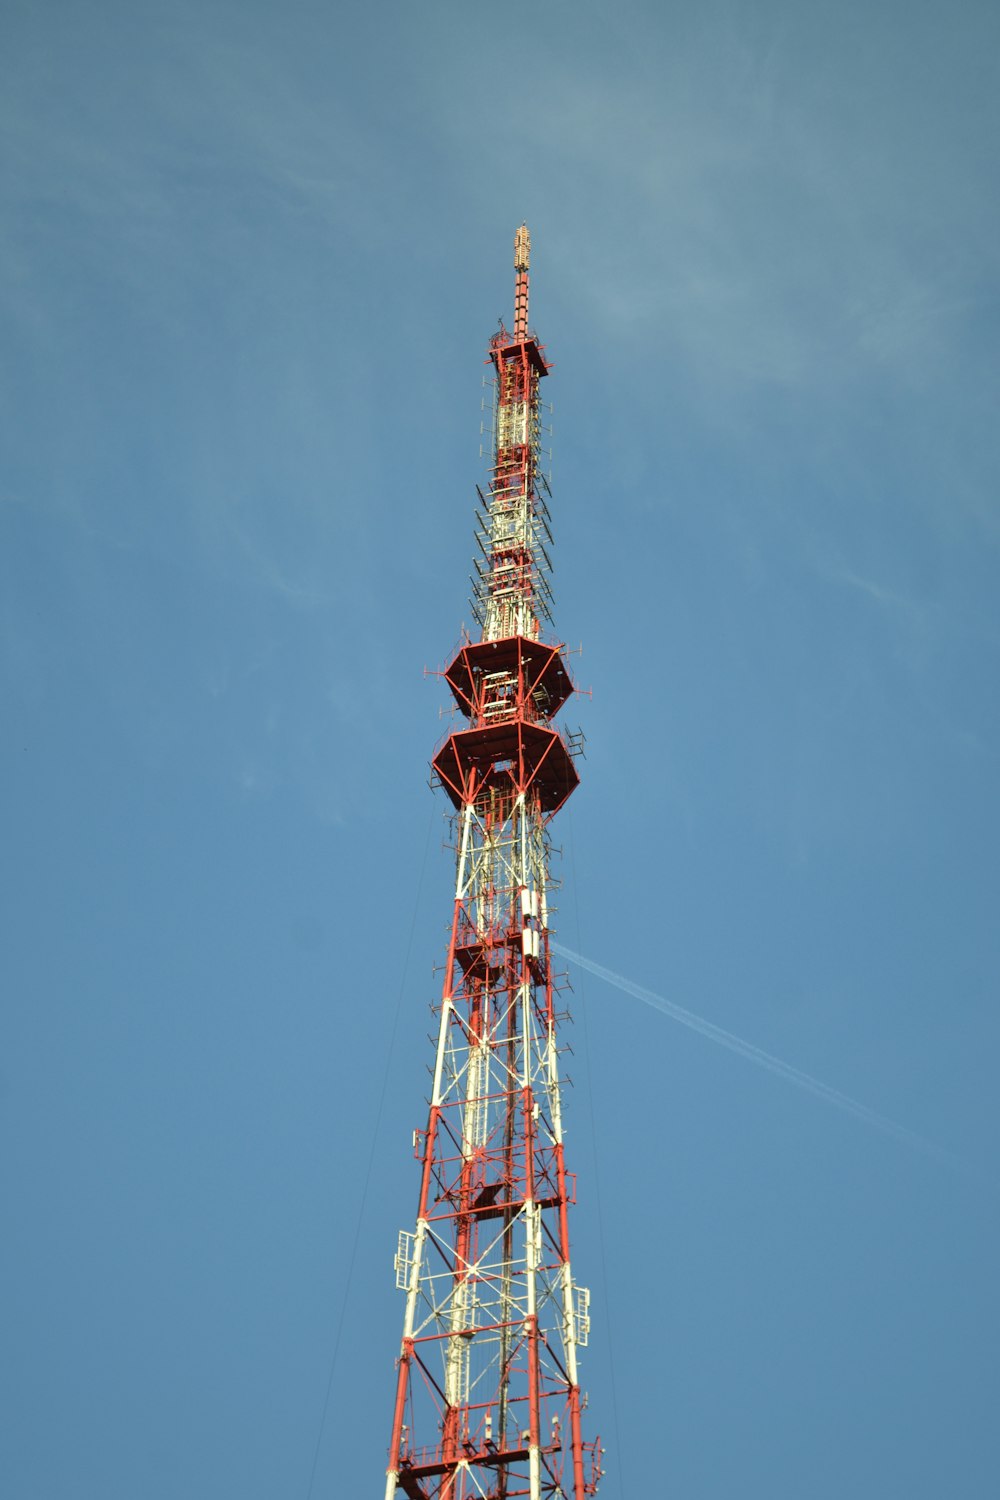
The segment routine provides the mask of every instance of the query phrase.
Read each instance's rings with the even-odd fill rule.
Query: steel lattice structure
[[[466,639],[444,675],[467,725],[449,734],[433,760],[434,774],[455,808],[457,875],[427,1124],[415,1134],[415,1154],[423,1166],[415,1228],[399,1232],[396,1283],[406,1296],[385,1494],[386,1500],[493,1500],[594,1495],[600,1478],[601,1444],[582,1437],[578,1350],[589,1334],[589,1293],[574,1282],[567,1219],[576,1184],[565,1166],[560,1092],[557,995],[549,944],[550,821],[578,784],[573,742],[551,724],[573,690],[560,645],[543,641],[543,620],[550,621],[548,484],[541,471],[539,385],[549,370],[542,346],[528,329],[529,235],[524,225],[515,236],[515,313],[513,334],[502,326],[488,346],[494,379],[492,460],[487,487],[479,493],[474,609],[481,639]]]

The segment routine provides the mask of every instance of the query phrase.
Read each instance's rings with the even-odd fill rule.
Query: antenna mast
[[[515,233],[515,331],[500,328],[488,345],[494,378],[494,443],[488,483],[478,511],[473,609],[482,635],[462,646],[444,675],[466,725],[449,734],[433,759],[434,778],[454,807],[456,878],[428,1116],[413,1140],[422,1171],[415,1225],[400,1231],[394,1269],[405,1304],[384,1500],[503,1500],[593,1496],[601,1475],[601,1441],[584,1442],[578,1352],[590,1336],[589,1292],[576,1284],[571,1270],[568,1217],[576,1186],[565,1165],[559,1071],[557,984],[550,951],[551,820],[578,784],[576,749],[551,722],[573,691],[560,644],[545,642],[543,622],[551,622],[549,487],[539,467],[539,385],[550,369],[542,347],[528,328],[529,233],[524,224]]]

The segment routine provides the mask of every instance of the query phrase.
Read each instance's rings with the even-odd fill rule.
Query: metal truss
[[[542,348],[527,327],[529,238],[523,225],[515,241],[515,333],[501,329],[489,344],[495,379],[494,451],[487,493],[480,491],[474,604],[482,632],[479,642],[466,640],[445,675],[468,726],[449,735],[434,757],[435,776],[455,808],[456,883],[427,1124],[413,1136],[422,1179],[414,1228],[399,1231],[394,1272],[406,1302],[385,1491],[386,1500],[511,1500],[593,1496],[601,1474],[601,1442],[583,1440],[578,1353],[590,1337],[589,1292],[573,1279],[567,1222],[576,1182],[565,1166],[560,1088],[557,993],[550,950],[551,820],[576,785],[575,750],[550,722],[573,691],[560,646],[542,641],[542,621],[550,619],[551,525],[539,469],[539,383],[549,370]]]

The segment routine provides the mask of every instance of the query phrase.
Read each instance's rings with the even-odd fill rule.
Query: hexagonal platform
[[[523,791],[533,788],[538,790],[543,813],[550,814],[559,809],[579,784],[579,778],[568,749],[559,733],[544,725],[527,723],[517,718],[490,726],[459,731],[450,735],[435,756],[432,764],[454,805],[458,808],[490,786]]]
[[[462,647],[444,674],[460,710],[469,718],[474,718],[481,707],[488,688],[488,679],[494,674],[509,674],[515,683],[522,683],[524,704],[535,717],[551,719],[573,693],[573,685],[562,658],[561,648],[521,636],[512,636],[500,640],[470,643]]]

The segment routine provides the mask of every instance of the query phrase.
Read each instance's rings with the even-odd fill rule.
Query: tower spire
[[[589,1335],[589,1292],[573,1280],[567,1215],[576,1186],[565,1164],[559,1067],[557,990],[550,945],[554,889],[549,824],[578,783],[572,750],[552,720],[573,692],[561,645],[544,640],[542,621],[550,621],[548,484],[539,467],[539,382],[549,372],[542,348],[527,331],[528,230],[522,225],[515,238],[515,330],[500,329],[488,346],[494,374],[494,445],[486,491],[479,489],[474,610],[482,635],[464,644],[444,674],[465,724],[448,735],[433,759],[434,778],[452,803],[456,877],[426,1125],[413,1138],[421,1170],[415,1224],[400,1231],[394,1269],[405,1302],[384,1500],[585,1500],[596,1493],[601,1471],[600,1441],[584,1442],[578,1356]]]
[[[527,337],[530,251],[530,232],[523,222],[516,232],[514,244],[515,292],[515,308],[514,339],[521,340]]]

